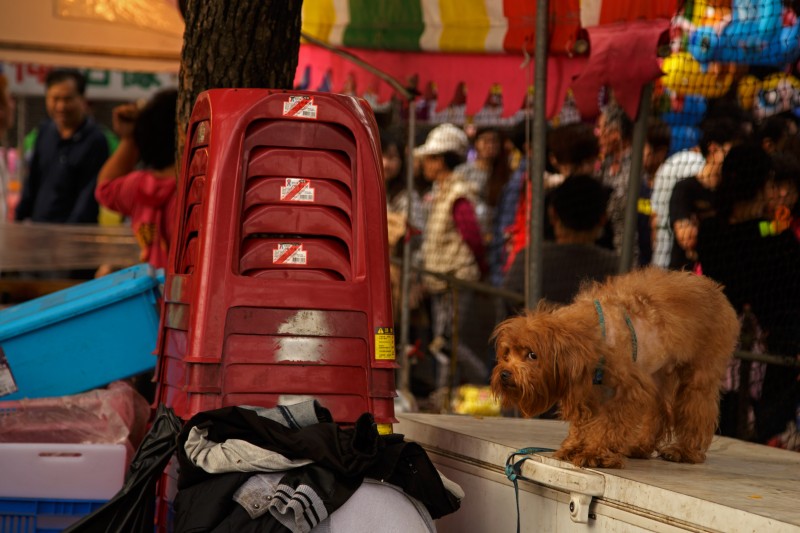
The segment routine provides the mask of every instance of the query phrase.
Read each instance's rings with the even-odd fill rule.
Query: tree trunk
[[[179,150],[182,150],[182,140],[195,100],[200,93],[210,88],[291,88],[298,60],[300,37],[302,0],[189,0],[181,2],[185,23],[184,44],[181,59],[177,116],[180,135]]]

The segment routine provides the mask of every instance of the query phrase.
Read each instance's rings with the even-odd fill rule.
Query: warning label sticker
[[[18,391],[18,388],[11,372],[11,369],[1,346],[0,349],[0,397],[12,394]]]
[[[394,328],[390,327],[377,327],[375,335],[375,356],[376,360],[393,360],[396,358],[395,349],[395,343]]]
[[[285,185],[280,188],[280,201],[306,202],[314,202],[314,188],[311,187],[311,181],[307,179],[295,178],[285,178]]]
[[[294,243],[280,243],[273,251],[273,264],[299,264],[303,265],[307,264],[307,253],[303,248],[302,244]]]
[[[307,96],[291,96],[288,101],[284,102],[283,107],[283,115],[304,118],[313,119],[317,119],[317,105],[314,105],[313,101],[313,97]]]

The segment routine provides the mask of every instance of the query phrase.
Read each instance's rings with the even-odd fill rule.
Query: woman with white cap
[[[425,271],[449,274],[463,280],[478,281],[487,270],[482,234],[475,210],[477,191],[474,185],[469,183],[454,169],[464,161],[469,145],[467,136],[463,130],[451,124],[443,124],[430,131],[424,144],[414,149],[414,155],[421,159],[422,171],[426,179],[433,182],[428,219],[423,238],[422,253]],[[435,354],[447,345],[447,340],[452,334],[453,300],[446,281],[430,276],[425,276],[425,286],[431,295],[433,331],[434,340],[431,344],[431,349]],[[460,347],[459,352],[464,363],[469,367],[466,378],[483,382],[488,371],[485,364],[480,361],[470,352]],[[441,378],[439,384],[444,385]]]

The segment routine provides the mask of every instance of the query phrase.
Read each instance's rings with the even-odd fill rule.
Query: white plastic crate
[[[126,465],[126,447],[121,444],[12,443],[0,443],[0,498],[26,498],[80,500],[108,500],[118,492],[124,481]]]

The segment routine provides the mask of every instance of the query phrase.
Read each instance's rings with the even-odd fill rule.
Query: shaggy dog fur
[[[536,311],[501,322],[494,331],[497,359],[490,383],[493,391],[506,406],[517,405],[525,416],[536,416],[560,401],[559,416],[570,423],[569,433],[555,456],[580,466],[622,468],[626,457],[649,458],[656,450],[663,459],[676,462],[703,463],[716,426],[719,410],[719,386],[740,334],[736,313],[718,285],[710,279],[685,272],[669,272],[653,267],[609,278],[605,283],[585,286],[570,305],[552,309],[543,304]],[[595,376],[603,375],[601,384],[592,384]]]

